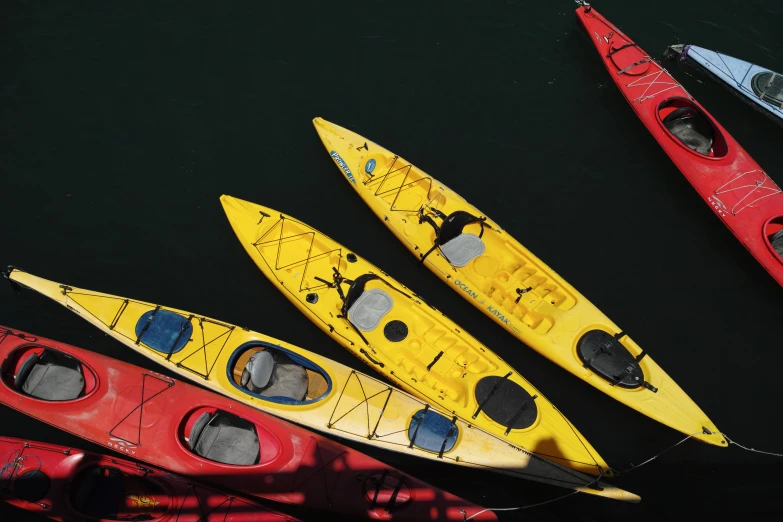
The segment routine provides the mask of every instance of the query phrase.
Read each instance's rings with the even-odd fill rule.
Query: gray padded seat
[[[305,368],[293,361],[282,352],[264,350],[253,355],[245,366],[241,379],[241,385],[251,391],[266,397],[283,397],[297,401],[305,400],[309,384],[309,380]]]
[[[225,464],[240,465],[253,465],[258,463],[260,452],[260,443],[254,427],[251,423],[234,415],[219,411],[214,414],[207,412],[203,413],[197,420],[191,429],[189,439],[190,448],[197,454],[207,459]]]
[[[782,229],[775,234],[774,234],[770,240],[771,243],[776,252],[783,258],[783,229]]]
[[[382,318],[393,308],[394,302],[391,296],[383,290],[378,288],[372,288],[374,289],[364,290],[348,310],[347,315],[348,319],[357,329],[367,332],[374,330],[379,324]]]
[[[82,393],[85,386],[85,381],[81,371],[81,364],[74,359],[63,355],[57,355],[49,351],[45,351],[40,357],[36,354],[29,355],[22,364],[15,378],[14,386],[16,390],[21,391],[29,395],[43,400],[56,401],[63,401],[77,399]]]
[[[472,260],[482,255],[485,251],[485,245],[481,238],[477,235],[468,233],[462,233],[441,246],[441,250],[451,264],[456,267],[464,267]]]

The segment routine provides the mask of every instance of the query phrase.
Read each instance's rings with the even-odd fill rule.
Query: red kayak
[[[779,284],[783,285],[783,196],[779,187],[709,113],[658,63],[621,31],[587,4],[576,9],[577,18],[595,46],[612,78],[636,113],[672,160],[721,220]]]
[[[214,393],[96,353],[0,326],[1,402],[32,417],[93,442],[151,464],[229,490],[277,501],[379,520],[459,520],[481,511],[480,507],[409,476],[374,459],[327,438]],[[493,513],[485,510],[476,520],[496,520]]]
[[[55,520],[79,522],[86,520],[130,520],[156,522],[293,522],[297,519],[269,509],[255,502],[222,492],[180,476],[125,460],[61,446],[0,436],[0,496],[8,503]]]

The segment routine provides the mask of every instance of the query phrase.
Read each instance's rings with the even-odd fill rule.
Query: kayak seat
[[[102,519],[116,518],[118,511],[118,507],[124,502],[125,492],[125,482],[123,473],[118,468],[108,467],[99,467],[90,471],[79,483],[72,497],[73,504],[77,511],[87,516]]]
[[[14,388],[36,398],[52,401],[63,401],[76,399],[84,392],[85,382],[80,363],[75,359],[64,354],[60,354],[45,349],[41,356],[35,353],[28,356],[23,362],[14,380]]]
[[[783,259],[783,229],[781,229],[770,238],[770,242],[777,253]]]
[[[464,267],[472,260],[482,255],[485,251],[485,246],[481,238],[474,234],[463,233],[442,246],[441,251],[453,266],[458,267]]]
[[[297,401],[304,401],[308,391],[309,381],[306,369],[293,361],[283,353],[264,350],[256,353],[250,358],[243,371],[240,384],[251,392],[267,397],[283,397]]]
[[[412,445],[428,451],[437,452],[447,452],[451,450],[456,443],[459,433],[459,429],[455,423],[450,419],[434,411],[427,409],[423,409],[418,411],[412,416],[408,431],[408,436]]]
[[[464,211],[455,211],[444,219],[437,237],[437,242],[440,246],[441,251],[448,261],[455,267],[464,267],[471,261],[484,253],[486,248],[481,238],[483,234],[483,224],[484,220]],[[481,234],[477,235],[463,232],[464,227],[472,223],[478,223],[482,224]]]
[[[378,288],[364,290],[356,299],[348,310],[347,316],[350,322],[358,329],[367,332],[371,331],[378,327],[382,318],[391,311],[394,305],[393,299],[385,290]]]
[[[190,319],[174,312],[161,309],[145,312],[139,319],[135,327],[135,332],[138,341],[158,352],[172,354],[179,352],[189,342],[193,329]]]
[[[678,140],[691,149],[705,156],[709,155],[712,149],[714,140],[714,134],[712,126],[700,112],[692,107],[686,106],[674,110],[663,119],[663,124]]]
[[[614,385],[629,389],[639,388],[644,382],[644,374],[636,359],[619,340],[618,338],[602,330],[591,330],[583,335],[577,344],[577,351],[584,367],[593,371],[600,377]]]
[[[188,439],[190,448],[198,455],[210,460],[226,464],[241,465],[253,465],[258,463],[260,455],[260,445],[254,424],[239,417],[222,411],[218,411],[213,414],[209,412],[203,413],[194,424],[190,431]]]
[[[487,376],[478,381],[475,390],[475,397],[479,406],[472,418],[476,418],[479,412],[482,412],[495,422],[500,424],[506,428],[506,434],[513,429],[523,429],[532,425],[537,416],[536,396],[532,396],[521,386],[515,382],[508,379],[510,373],[505,376]]]
[[[783,76],[772,72],[762,72],[757,74],[752,78],[751,83],[752,88],[756,95],[763,100],[779,108],[783,108]]]

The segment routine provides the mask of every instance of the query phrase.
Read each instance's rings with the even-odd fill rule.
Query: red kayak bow
[[[3,404],[63,430],[145,462],[229,490],[277,501],[379,520],[460,520],[481,510],[478,506],[409,476],[370,457],[327,438],[224,397],[171,378],[96,353],[0,326],[0,400]],[[483,512],[476,520],[496,520],[493,512]]]
[[[79,522],[86,520],[130,520],[156,522],[294,522],[298,519],[269,509],[253,501],[235,496],[168,472],[126,460],[56,445],[5,437],[0,437],[0,496],[8,503],[55,520]]]
[[[783,286],[783,196],[780,189],[737,142],[664,68],[621,31],[589,5],[583,5],[576,9],[577,18],[596,48],[612,78],[636,113],[667,154],[714,212],[777,282]]]

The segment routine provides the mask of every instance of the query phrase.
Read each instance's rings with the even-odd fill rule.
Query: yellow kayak
[[[556,273],[495,223],[452,190],[400,157],[359,135],[335,124],[316,117],[314,125],[331,157],[363,200],[405,246],[423,263],[449,286],[517,338],[554,362],[610,396],[651,418],[706,443],[726,447],[726,441],[712,422],[679,386],[624,332],[597,308]]]
[[[64,285],[13,268],[8,277],[13,281],[49,297],[132,349],[173,371],[221,394],[280,417],[328,434],[385,449],[445,463],[480,468],[516,477],[568,488],[623,501],[638,502],[638,496],[603,483],[594,484],[593,478],[508,445],[505,440],[487,434],[443,411],[373,378],[319,355],[264,335],[217,320],[173,308]]]
[[[335,340],[402,389],[509,443],[583,473],[610,473],[608,465],[568,420],[533,385],[490,350],[395,279],[345,247],[313,228],[275,210],[228,196],[222,196],[221,200],[228,218],[241,243],[263,273],[310,319]]]

